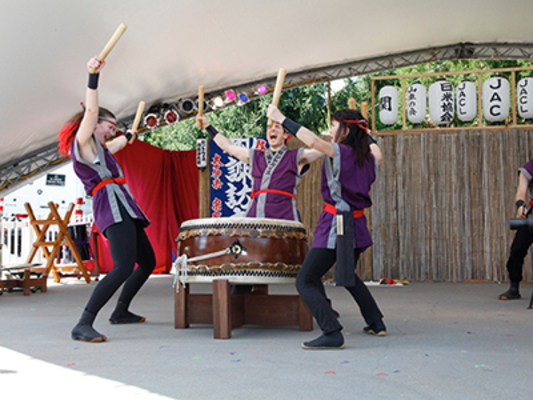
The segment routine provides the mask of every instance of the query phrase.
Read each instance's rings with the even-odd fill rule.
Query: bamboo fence
[[[476,281],[504,281],[508,279],[505,266],[514,234],[509,228],[509,219],[515,216],[514,198],[518,181],[517,170],[532,157],[533,131],[516,128],[491,129],[467,130],[442,133],[426,132],[411,134],[407,132],[396,135],[380,137],[378,142],[384,157],[372,190],[373,207],[367,213],[374,244],[361,258],[357,272],[363,280],[377,280],[384,278],[445,282]],[[320,190],[320,178],[321,162],[316,162],[302,180],[298,192],[297,204],[311,244],[314,230],[323,206]],[[532,256],[527,256],[524,268],[524,280],[533,283]],[[208,211],[209,187],[201,183],[204,193],[200,196],[201,210]],[[293,138],[287,147],[292,148],[301,145]],[[208,179],[208,170],[201,174],[201,182]],[[330,271],[326,278],[334,277],[334,271]]]

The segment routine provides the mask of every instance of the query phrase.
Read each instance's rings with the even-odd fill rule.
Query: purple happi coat
[[[528,178],[529,182],[529,187],[532,198],[533,198],[533,159],[529,161],[521,167],[518,171],[521,172]]]
[[[253,193],[266,189],[283,191],[296,196],[301,177],[308,171],[309,165],[304,166],[301,173],[299,172],[298,163],[304,148],[289,150],[284,147],[275,153],[268,149],[264,152],[257,150],[250,150],[250,160],[251,172],[253,183],[252,189]],[[255,195],[246,213],[246,217],[266,218],[292,220],[298,221],[300,220],[296,206],[296,201],[293,197],[277,193],[262,193]]]
[[[94,221],[99,231],[103,233],[105,229],[114,224],[122,221],[118,204],[120,202],[131,217],[142,221],[145,227],[149,225],[149,221],[140,208],[135,200],[126,184],[122,185],[114,183],[105,185],[102,189],[98,190],[93,199],[93,207]],[[71,152],[74,170],[76,174],[83,183],[86,193],[90,196],[93,190],[101,181],[113,178],[124,177],[122,170],[113,155],[106,149],[95,139],[97,150],[97,157],[95,162],[89,162],[81,158],[77,140],[73,141]]]
[[[351,211],[360,210],[371,207],[372,203],[369,192],[372,184],[376,180],[377,170],[377,161],[373,155],[365,163],[362,168],[357,165],[357,156],[349,146],[333,142],[334,154],[333,158],[325,157],[322,168],[321,191],[324,201],[334,206],[340,211]],[[337,232],[337,221],[333,214],[323,211],[320,216],[315,232],[312,247],[334,249],[336,248]],[[354,248],[366,249],[373,243],[367,227],[366,216],[354,219]]]

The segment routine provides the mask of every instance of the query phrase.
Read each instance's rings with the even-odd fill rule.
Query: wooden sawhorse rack
[[[64,218],[60,217],[57,207],[52,201],[48,203],[50,211],[47,219],[43,220],[37,220],[29,203],[25,203],[26,210],[30,219],[30,222],[37,236],[32,249],[28,257],[27,264],[31,263],[37,252],[41,248],[47,261],[43,272],[46,279],[51,271],[55,281],[60,282],[61,277],[84,277],[87,283],[91,283],[91,279],[73,241],[68,232],[67,227],[75,205],[71,202]],[[67,246],[70,250],[76,263],[67,265],[61,264],[56,264],[56,257],[61,246]],[[51,225],[57,225],[59,229],[58,234],[54,241],[46,241],[46,233]]]
[[[175,294],[175,329],[189,328],[189,324],[213,324],[214,339],[231,339],[231,330],[246,324],[252,325],[275,326],[298,326],[301,331],[313,331],[313,317],[307,306],[299,295],[268,295],[268,284],[254,285],[254,292],[247,294],[230,295],[230,283],[226,280],[213,280],[213,294],[189,294],[190,283],[185,287],[179,282],[179,290]]]

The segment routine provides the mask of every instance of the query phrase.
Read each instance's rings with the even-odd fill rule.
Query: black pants
[[[515,237],[511,246],[510,255],[506,265],[509,273],[510,282],[520,282],[523,278],[523,264],[529,248],[533,242],[533,234],[530,233],[527,227],[516,230]]]
[[[120,204],[120,209],[123,221],[107,228],[104,233],[109,242],[110,251],[114,264],[112,269],[96,286],[86,307],[87,311],[97,314],[124,282],[124,286],[118,300],[128,305],[154,270],[156,261],[152,246],[140,222],[131,218]],[[134,271],[135,263],[139,265]]]
[[[327,300],[321,278],[330,270],[336,260],[336,250],[321,248],[312,248],[308,254],[298,274],[296,281],[296,288],[311,311],[321,329],[326,333],[340,331],[342,327],[335,315],[330,304]],[[383,318],[383,316],[372,295],[366,286],[356,274],[356,285],[353,287],[345,287],[352,296],[359,307],[365,322],[369,325]],[[355,263],[359,259],[360,253],[360,249],[354,249],[354,253]]]

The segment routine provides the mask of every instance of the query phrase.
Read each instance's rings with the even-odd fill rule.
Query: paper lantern
[[[407,116],[409,121],[414,124],[418,124],[424,121],[426,114],[426,90],[425,86],[418,82],[414,82],[407,90],[407,96],[406,100],[407,106]]]
[[[525,77],[520,80],[517,85],[517,106],[518,112],[520,117],[524,119],[533,119],[533,77]]]
[[[431,121],[437,125],[442,126],[448,125],[453,121],[454,115],[454,89],[453,84],[445,80],[439,80],[431,85],[429,88],[429,112]]]
[[[387,126],[391,126],[396,122],[398,115],[398,90],[393,86],[388,85],[382,88],[379,92],[379,113],[380,121]]]
[[[500,122],[505,120],[509,116],[510,94],[509,88],[510,88],[509,82],[507,79],[500,77],[491,77],[484,82],[482,87],[483,109],[485,119],[490,122]]]
[[[456,103],[457,115],[460,120],[464,122],[470,122],[476,117],[477,113],[477,94],[476,85],[472,82],[467,80],[463,80],[459,85],[456,92]]]

